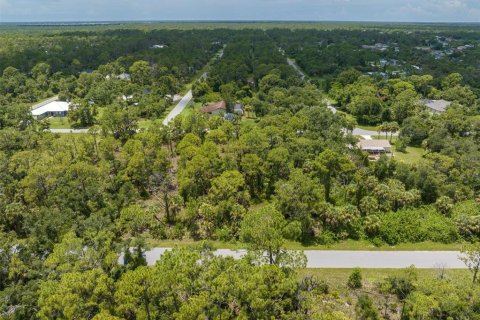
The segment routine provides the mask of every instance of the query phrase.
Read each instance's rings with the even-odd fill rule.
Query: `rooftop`
[[[32,107],[32,115],[35,116],[39,116],[48,112],[65,112],[69,110],[69,107],[70,103],[62,101],[58,101],[58,96],[49,99],[33,106]]]
[[[213,112],[217,110],[226,110],[226,104],[224,100],[217,102],[201,108],[200,110],[205,113],[209,113]]]
[[[441,99],[443,100],[436,100],[422,99],[421,102],[424,103],[427,108],[438,112],[445,112],[446,109],[451,103],[452,102]]]
[[[382,149],[391,148],[391,143],[387,140],[360,140],[357,145],[363,150],[375,150]]]

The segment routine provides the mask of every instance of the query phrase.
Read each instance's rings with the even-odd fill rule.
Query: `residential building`
[[[68,112],[70,104],[69,102],[59,101],[59,96],[55,96],[49,99],[32,106],[31,111],[32,115],[36,118],[40,118],[54,116],[66,116]]]
[[[421,101],[425,106],[428,111],[436,114],[445,112],[447,108],[451,103],[451,102],[441,99],[443,100],[438,100],[422,99]]]
[[[360,140],[357,144],[358,147],[363,151],[367,152],[369,155],[369,159],[374,160],[378,159],[379,156],[383,154],[391,154],[392,150],[390,142],[387,140]]]
[[[208,113],[214,115],[221,115],[225,113],[226,113],[226,102],[222,100],[222,101],[217,102],[203,107],[199,110],[204,113]]]

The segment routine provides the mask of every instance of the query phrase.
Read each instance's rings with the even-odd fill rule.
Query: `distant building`
[[[226,102],[222,100],[216,103],[211,104],[207,106],[202,107],[200,110],[201,112],[216,115],[224,114],[226,111]]]
[[[163,49],[168,47],[168,45],[162,44],[158,44],[154,45],[150,48],[155,49]]]
[[[432,48],[428,46],[416,46],[415,49],[417,50],[424,51],[428,51],[428,52],[432,51]]]
[[[389,45],[381,43],[377,43],[374,45],[362,45],[362,48],[365,49],[373,50],[378,51],[382,51],[380,52],[386,51],[389,47]]]
[[[361,150],[367,152],[369,155],[369,159],[374,160],[378,159],[379,156],[383,154],[390,154],[391,152],[391,145],[389,141],[387,140],[360,140],[357,145]]]
[[[131,75],[127,73],[122,73],[118,75],[117,78],[118,79],[127,81],[131,81]]]
[[[421,101],[425,106],[428,111],[436,114],[445,112],[447,108],[451,103],[452,102],[441,99],[443,100],[436,100],[422,99]]]
[[[49,99],[32,106],[31,111],[32,115],[36,118],[40,118],[54,116],[66,116],[68,112],[70,104],[69,102],[59,101],[59,96],[55,96]]]

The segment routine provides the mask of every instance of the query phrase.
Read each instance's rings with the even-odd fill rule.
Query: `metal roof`
[[[357,143],[358,147],[364,150],[373,150],[380,149],[391,148],[391,143],[387,140],[361,140]]]
[[[442,100],[444,99],[438,100],[423,99],[421,102],[424,103],[427,108],[438,112],[445,112],[446,108],[452,103],[450,101]]]
[[[40,106],[36,105],[37,106],[32,107],[32,115],[35,116],[39,116],[48,112],[65,112],[69,110],[69,107],[70,103],[62,101],[51,101],[47,103]]]

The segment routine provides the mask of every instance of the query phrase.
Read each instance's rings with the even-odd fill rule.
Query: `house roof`
[[[217,110],[226,110],[226,104],[224,100],[218,102],[201,108],[200,110],[205,113],[209,113],[213,112]]]
[[[52,102],[60,100],[58,96],[54,96],[46,100],[40,102],[36,104],[31,107],[31,110],[34,110],[46,105]]]
[[[446,109],[451,103],[452,102],[441,99],[443,100],[434,100],[424,99],[420,101],[429,109],[434,110],[440,112],[445,112]]]
[[[65,112],[69,110],[69,107],[70,103],[62,101],[57,101],[58,97],[55,97],[56,99],[52,101],[53,98],[50,99],[46,101],[36,105],[32,107],[32,111],[31,111],[33,116],[39,116],[48,112]]]
[[[363,150],[376,150],[380,149],[391,148],[391,143],[387,140],[360,140],[357,145],[357,146]]]

